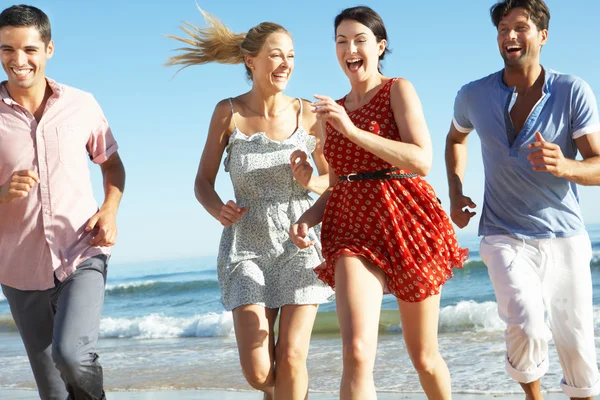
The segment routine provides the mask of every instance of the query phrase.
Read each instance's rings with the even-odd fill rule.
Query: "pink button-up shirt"
[[[37,172],[41,182],[34,186],[28,196],[0,206],[0,283],[21,290],[44,290],[54,287],[54,275],[61,281],[70,275],[83,260],[101,254],[110,254],[107,247],[92,247],[89,242],[95,232],[84,233],[85,226],[90,217],[97,212],[98,206],[93,196],[87,156],[98,165],[107,160],[118,148],[101,108],[91,94],[46,79],[53,91],[39,122],[30,113],[11,98],[3,82],[0,86],[0,184],[6,182],[15,171],[28,169]]]

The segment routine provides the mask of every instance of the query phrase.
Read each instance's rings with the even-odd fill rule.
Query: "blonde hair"
[[[224,64],[245,64],[247,79],[252,80],[252,71],[245,63],[245,56],[257,56],[269,36],[274,33],[281,32],[291,35],[283,26],[272,22],[262,22],[245,33],[235,34],[216,17],[198,7],[209,27],[205,28],[199,28],[190,23],[184,21],[180,29],[188,35],[188,37],[180,37],[172,35],[166,35],[170,38],[191,46],[174,49],[180,54],[169,57],[166,66],[182,65],[179,71],[193,65],[200,65],[212,62]]]

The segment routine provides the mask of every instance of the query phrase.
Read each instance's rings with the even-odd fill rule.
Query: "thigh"
[[[596,353],[595,348],[594,325],[593,292],[590,267],[592,252],[588,236],[579,236],[571,238],[550,240],[548,244],[547,255],[549,261],[544,282],[544,290],[548,313],[548,319],[561,363],[570,384],[579,383],[579,387],[591,386],[597,378]]]
[[[27,351],[39,352],[43,351],[51,345],[54,323],[54,309],[52,304],[51,295],[52,289],[41,291],[23,291],[2,285],[2,289],[10,308],[14,321],[21,336]]]
[[[420,302],[411,303],[398,300],[398,303],[401,317],[403,337],[409,354],[412,360],[422,354],[433,354],[438,352],[438,327],[439,315],[440,295],[434,295]]]
[[[241,366],[244,371],[256,370],[260,370],[264,368],[270,368],[274,360],[274,325],[278,313],[278,309],[271,309],[258,305],[252,304],[236,307],[232,312],[235,332]]]
[[[69,346],[77,347],[80,351],[85,352],[94,347],[98,337],[99,327],[104,298],[107,266],[107,258],[104,254],[86,260],[64,281],[60,284],[55,294],[56,309],[54,336],[54,345],[65,348]]]
[[[318,308],[318,305],[286,305],[281,308],[279,319],[279,326],[277,343],[278,349],[283,348],[296,353],[305,358],[307,355],[313,326]]]
[[[502,235],[484,237],[481,242],[480,253],[482,260],[486,265],[495,292],[500,318],[510,326],[519,326],[523,327],[529,322],[543,325],[545,317],[541,279],[539,273],[542,261],[539,251],[525,241]]]
[[[349,344],[355,339],[359,339],[374,350],[376,349],[381,305],[385,280],[385,273],[362,257],[342,256],[336,260],[335,269],[336,307],[343,341]]]

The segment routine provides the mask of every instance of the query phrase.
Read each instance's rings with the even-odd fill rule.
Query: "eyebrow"
[[[362,35],[366,35],[366,33],[364,32],[363,32],[356,34],[355,37],[361,36]],[[339,34],[335,37],[337,38],[342,37],[342,38],[346,38],[346,36],[341,34]]]
[[[274,49],[270,49],[269,52],[276,51],[278,51],[282,53],[286,53],[280,48],[272,48]],[[289,52],[293,52],[295,51],[294,49],[290,49],[289,51],[288,49],[288,54]]]
[[[29,46],[25,46],[25,50],[37,50],[41,47],[33,45],[27,45]],[[9,45],[0,45],[0,49],[13,49],[13,47]]]

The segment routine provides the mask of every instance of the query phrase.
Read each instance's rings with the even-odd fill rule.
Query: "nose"
[[[517,36],[516,31],[513,29],[512,29],[508,31],[507,37],[510,39],[515,39]]]
[[[355,42],[353,41],[351,41],[349,47],[350,54],[353,54],[357,52],[357,47]]]
[[[25,52],[17,50],[14,54],[15,59],[15,63],[19,66],[22,66],[27,64],[27,56]]]

